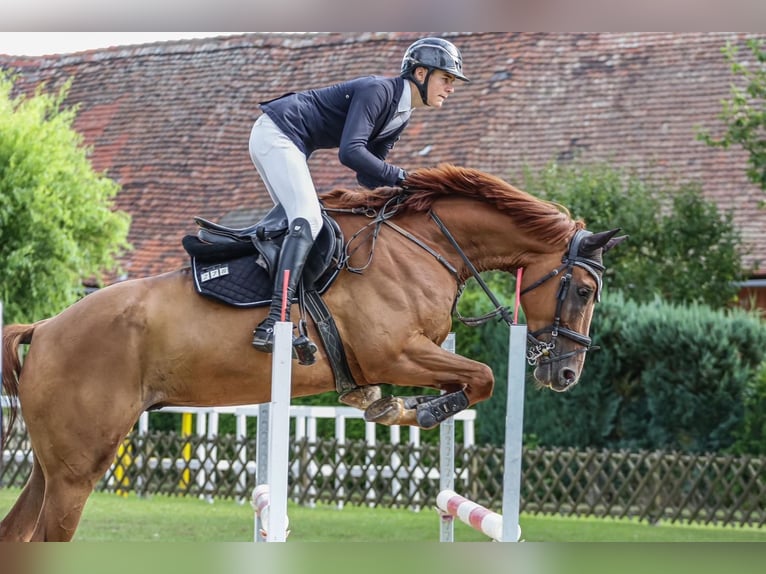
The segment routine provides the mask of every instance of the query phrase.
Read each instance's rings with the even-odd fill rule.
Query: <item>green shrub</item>
[[[758,413],[751,407],[746,418],[746,403],[763,404],[763,383],[754,391],[754,381],[763,381],[761,366],[766,348],[766,330],[758,317],[741,310],[720,311],[701,305],[677,306],[659,302],[637,304],[617,294],[605,298],[594,317],[592,332],[594,342],[603,350],[589,354],[581,382],[571,392],[560,394],[535,390],[528,384],[525,414],[525,431],[535,434],[541,444],[617,448],[677,449],[687,451],[715,451],[731,448],[739,439],[742,449],[746,442],[751,450],[759,428],[762,435],[765,415]],[[745,433],[746,420],[751,430]]]
[[[745,410],[743,423],[736,433],[736,441],[732,450],[738,454],[747,454],[762,455],[766,454],[766,363],[762,363],[757,374],[749,380],[745,388],[744,405]]]

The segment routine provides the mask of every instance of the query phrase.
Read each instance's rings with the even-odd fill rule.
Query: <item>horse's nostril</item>
[[[561,369],[559,378],[561,383],[566,386],[572,385],[576,382],[577,376],[576,372],[573,369],[566,368]]]

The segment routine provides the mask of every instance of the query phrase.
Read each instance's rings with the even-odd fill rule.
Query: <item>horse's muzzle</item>
[[[563,392],[568,390],[578,383],[580,374],[579,370],[568,366],[564,366],[555,362],[549,362],[537,366],[534,371],[534,378],[541,384],[556,392]]]

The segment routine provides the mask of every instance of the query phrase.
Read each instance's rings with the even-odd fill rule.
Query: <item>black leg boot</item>
[[[287,305],[285,315],[285,321],[290,321],[290,311],[291,303],[301,278],[305,262],[314,243],[308,222],[302,218],[298,218],[291,223],[289,232],[284,240],[276,272],[272,301],[268,316],[256,327],[252,344],[257,350],[268,353],[273,352],[274,334],[274,324],[280,320],[282,303],[285,269],[290,271],[287,287]],[[316,346],[303,335],[299,339],[294,338],[294,344],[298,343],[298,348],[294,347],[293,356],[300,359],[301,364],[310,364],[314,363],[313,356]]]

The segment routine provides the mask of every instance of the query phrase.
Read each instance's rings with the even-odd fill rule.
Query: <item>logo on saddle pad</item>
[[[206,267],[201,270],[199,274],[199,281],[202,283],[206,282],[210,280],[217,279],[229,275],[229,267],[227,263],[225,264],[220,264],[209,267]]]

